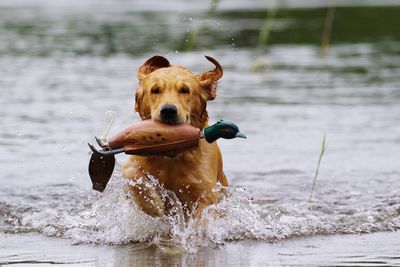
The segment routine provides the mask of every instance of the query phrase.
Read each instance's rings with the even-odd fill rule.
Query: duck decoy
[[[229,121],[221,119],[216,123],[201,130],[190,125],[183,124],[179,125],[169,125],[150,120],[134,123],[108,140],[103,135],[100,139],[96,137],[96,142],[102,149],[96,149],[93,145],[88,144],[93,153],[89,163],[89,172],[93,185],[93,189],[98,191],[103,192],[112,174],[115,163],[115,155],[121,153],[143,156],[175,156],[182,152],[198,146],[201,139],[204,138],[209,144],[220,138],[228,139],[239,138],[247,138],[244,134],[240,132],[238,126]]]

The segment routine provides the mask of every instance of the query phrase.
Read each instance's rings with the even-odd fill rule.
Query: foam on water
[[[155,218],[143,213],[133,201],[127,188],[127,181],[116,171],[104,193],[102,194],[66,184],[29,189],[28,192],[21,193],[8,189],[2,190],[0,201],[0,216],[4,222],[0,226],[0,231],[4,233],[15,233],[38,232],[47,236],[67,238],[76,243],[90,243],[116,245],[137,242],[150,242],[161,247],[172,246],[190,252],[195,252],[198,247],[214,243],[219,244],[227,241],[249,239],[271,241],[278,239],[319,234],[360,233],[387,230],[400,230],[400,213],[399,201],[392,199],[392,206],[385,203],[375,205],[376,209],[362,209],[358,211],[345,209],[341,210],[338,204],[320,200],[311,205],[305,201],[282,200],[251,200],[250,195],[244,188],[227,188],[218,187],[213,189],[220,192],[222,201],[205,209],[199,223],[191,219],[185,221],[182,209],[177,208],[175,214],[161,218]],[[146,185],[156,187],[161,190],[163,197],[178,203],[173,195],[153,180]],[[348,200],[351,206],[353,200],[349,195]]]

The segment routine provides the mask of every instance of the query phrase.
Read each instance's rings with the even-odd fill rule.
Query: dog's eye
[[[151,94],[159,94],[160,93],[160,89],[157,87],[151,89]]]
[[[186,94],[190,93],[189,92],[189,89],[185,87],[182,87],[179,91],[179,93]]]

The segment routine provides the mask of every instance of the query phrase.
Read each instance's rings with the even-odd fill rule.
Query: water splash
[[[134,242],[150,242],[161,247],[174,246],[188,252],[195,252],[198,247],[206,244],[210,241],[216,243],[221,243],[225,240],[249,238],[257,238],[264,224],[257,216],[256,209],[250,205],[247,198],[240,194],[241,190],[227,190],[221,186],[215,189],[224,195],[221,203],[211,206],[205,210],[199,221],[194,220],[192,214],[185,212],[182,204],[173,193],[165,189],[154,179],[142,179],[138,181],[149,187],[157,189],[164,200],[175,204],[170,215],[157,218],[149,216],[140,210],[133,200],[127,187],[128,181],[120,177],[119,170],[117,170],[103,194],[79,190],[75,186],[65,185],[46,189],[52,193],[37,196],[33,195],[11,194],[10,203],[0,202],[0,214],[4,220],[4,224],[0,226],[0,231],[10,233],[39,232],[47,236],[59,237],[72,239],[76,243],[121,244],[126,244]],[[32,197],[32,202],[26,199]],[[88,197],[84,195],[90,193]]]
[[[152,177],[140,180],[143,185],[155,188],[160,192],[163,200],[174,204],[174,208],[170,215],[162,217],[152,217],[142,212],[133,200],[128,189],[129,182],[120,176],[120,165],[117,169],[103,194],[88,190],[69,184],[52,185],[44,188],[33,188],[25,193],[21,193],[8,189],[1,189],[0,206],[0,233],[16,233],[38,232],[44,235],[71,239],[75,243],[88,243],[116,245],[144,242],[155,245],[161,249],[176,250],[194,253],[199,247],[211,244],[220,244],[228,241],[248,239],[270,241],[280,239],[321,234],[360,233],[400,229],[400,217],[399,196],[394,193],[390,199],[382,198],[382,203],[375,202],[374,207],[353,204],[362,200],[363,195],[349,192],[331,192],[325,194],[339,197],[345,194],[348,199],[326,201],[319,199],[310,205],[305,199],[301,201],[295,197],[287,197],[280,199],[260,199],[252,200],[251,193],[242,188],[225,188],[220,185],[213,189],[220,194],[221,200],[218,204],[210,206],[203,211],[201,218],[197,221],[191,215],[183,211],[182,205],[173,193],[167,190]]]

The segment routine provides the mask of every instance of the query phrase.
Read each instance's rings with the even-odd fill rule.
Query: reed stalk
[[[194,45],[195,46],[200,32],[203,28],[204,27],[199,27],[198,29],[191,31],[186,34],[184,42],[182,46],[182,50],[184,51],[188,51],[193,49]],[[211,0],[211,3],[206,13],[205,18],[208,18],[214,15],[218,7],[220,0]]]
[[[276,16],[278,9],[274,3],[271,8],[267,9],[263,24],[262,25],[260,29],[256,47],[255,56],[255,62],[252,68],[253,71],[259,71],[262,65],[261,62],[261,58],[267,43],[268,43],[269,37],[275,21]]]
[[[330,0],[327,12],[327,16],[326,16],[324,24],[324,28],[321,40],[321,56],[326,57],[329,51],[331,39],[332,30],[333,26],[335,12],[336,6],[336,0]]]
[[[316,183],[319,172],[319,170],[322,158],[325,152],[327,147],[326,144],[326,135],[325,133],[323,139],[320,153],[317,165],[316,171],[314,177],[312,186],[308,201],[310,203],[311,203],[314,190],[315,190]]]

